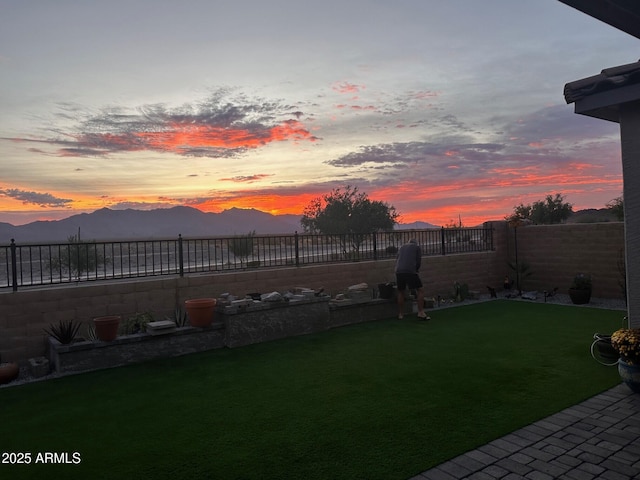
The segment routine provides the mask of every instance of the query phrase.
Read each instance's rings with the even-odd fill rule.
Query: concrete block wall
[[[503,283],[504,276],[507,269],[508,249],[508,231],[506,222],[488,222],[485,226],[493,228],[493,251],[480,254],[457,254],[453,255],[424,257],[421,275],[425,288],[426,297],[436,297],[440,295],[445,297],[454,295],[454,283],[467,284],[470,290],[479,292],[483,294],[488,293],[487,286],[500,290]]]
[[[394,281],[394,260],[360,262],[273,269],[252,269],[230,273],[196,274],[180,277],[163,277],[105,282],[83,283],[45,288],[23,289],[16,292],[6,291],[0,293],[0,351],[3,361],[16,361],[24,363],[31,357],[46,356],[47,336],[43,329],[60,320],[75,320],[83,323],[82,335],[94,317],[105,315],[120,315],[125,319],[137,313],[151,312],[156,320],[173,315],[175,307],[190,298],[217,297],[224,293],[242,296],[252,292],[267,293],[273,291],[282,292],[297,287],[322,288],[332,296],[346,291],[351,284],[367,283],[374,290],[379,283]],[[486,267],[491,264],[497,252],[489,252],[425,258],[424,276],[428,292],[433,282],[433,295],[452,291],[453,281],[460,280],[451,275],[458,272],[471,287],[476,288],[488,281]]]
[[[148,311],[169,315],[173,312],[175,305],[176,279],[149,279],[132,281],[79,284],[33,289],[24,289],[17,292],[6,291],[0,294],[0,351],[3,361],[26,361],[29,357],[46,356],[47,336],[44,329],[63,320],[74,320],[83,323],[80,334],[84,335],[92,318],[105,315],[121,315],[125,318],[136,313]]]
[[[623,275],[619,267],[620,258],[624,263],[624,225],[621,221],[609,223],[549,225],[531,225],[518,228],[516,235],[511,229],[509,258],[515,262],[515,237],[517,234],[518,258],[520,262],[525,261],[530,264],[532,275],[524,281],[524,289],[542,291],[558,287],[560,293],[567,293],[574,276],[578,273],[591,274],[593,285],[593,296],[603,298],[623,298],[623,291],[620,285]]]
[[[3,361],[25,362],[32,357],[46,356],[47,336],[42,329],[61,320],[76,320],[88,325],[95,316],[121,314],[125,319],[136,313],[151,312],[157,321],[173,314],[176,305],[182,305],[185,299],[203,297],[219,297],[223,292],[241,296],[253,292],[285,291],[297,287],[322,288],[332,296],[345,291],[351,285],[365,282],[375,289],[379,283],[394,281],[394,259],[323,265],[267,269],[252,269],[229,273],[194,274],[183,277],[161,277],[105,282],[97,282],[0,292],[0,351]],[[617,264],[620,250],[624,245],[624,227],[622,223],[524,226],[517,233],[519,259],[530,262],[533,274],[527,281],[527,288],[541,291],[556,286],[565,294],[574,275],[580,271],[593,276],[594,296],[604,298],[621,298],[620,277]],[[456,281],[482,293],[487,293],[487,285],[501,291],[504,276],[510,273],[506,262],[515,256],[514,231],[503,222],[492,222],[494,250],[489,252],[424,257],[421,275],[425,284],[427,296],[451,295]]]

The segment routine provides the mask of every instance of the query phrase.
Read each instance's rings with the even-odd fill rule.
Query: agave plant
[[[87,327],[86,334],[86,336],[88,340],[93,342],[98,341],[98,338],[95,330],[95,326],[92,324]]]
[[[62,344],[70,344],[75,338],[80,328],[81,324],[73,320],[66,321],[60,320],[57,325],[51,323],[49,329],[44,329],[45,332],[54,338]]]
[[[187,325],[188,321],[188,319],[186,311],[181,308],[181,306],[176,306],[174,313],[174,317],[173,319],[167,318],[174,321],[175,322],[177,327],[183,327]]]

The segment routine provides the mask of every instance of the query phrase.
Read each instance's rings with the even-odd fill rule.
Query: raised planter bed
[[[393,317],[397,316],[397,306],[394,300],[365,298],[359,299],[332,300],[327,296],[324,297],[306,298],[298,301],[282,302],[256,302],[220,308],[215,314],[225,323],[225,344],[229,347],[238,347],[293,336],[315,333],[342,326]],[[410,309],[410,301],[406,304]]]
[[[227,347],[233,348],[295,336],[319,332],[352,324],[395,317],[397,308],[395,301],[387,299],[347,299],[340,301],[333,300],[328,296],[318,296],[278,302],[258,302],[254,301],[236,302],[232,305],[219,305],[216,309],[216,322],[209,327],[201,328],[188,326],[174,329],[164,321],[150,323],[152,332],[120,336],[110,342],[94,341],[79,341],[65,346],[49,336],[49,363],[53,372],[60,374],[77,373],[120,366],[161,358],[170,357]]]
[[[220,348],[224,347],[224,330],[223,325],[217,323],[207,328],[184,327],[178,328],[173,332],[162,335],[152,335],[148,333],[143,333],[121,336],[110,342],[92,341],[80,341],[67,345],[63,345],[53,338],[49,336],[49,362],[54,372],[60,374],[77,373],[126,365],[161,358],[177,356]]]
[[[260,343],[293,336],[308,334],[326,330],[329,324],[329,296],[322,296],[285,302],[251,302],[223,307],[216,312],[217,318],[221,318],[225,326],[225,345],[232,348],[251,344]]]
[[[397,305],[394,299],[385,299],[380,298],[363,301],[348,299],[339,301],[335,300],[331,301],[329,305],[330,311],[330,321],[328,327],[333,328],[359,323],[384,319],[397,316]],[[411,307],[411,301],[406,301],[405,310]]]

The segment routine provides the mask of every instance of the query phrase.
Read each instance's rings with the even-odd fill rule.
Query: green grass
[[[439,463],[619,384],[617,370],[597,364],[588,353],[593,332],[611,332],[620,326],[624,312],[512,301],[495,301],[434,311],[432,322],[419,322],[411,317],[360,324],[322,333],[230,350],[222,350],[67,377],[0,390],[0,452],[32,452],[31,465],[0,465],[0,478],[159,479],[406,479]],[[36,454],[47,452],[80,452],[80,465],[35,464]]]

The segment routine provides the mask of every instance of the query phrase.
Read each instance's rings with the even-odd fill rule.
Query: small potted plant
[[[635,392],[640,393],[640,328],[622,328],[611,334],[611,345],[619,354],[618,369],[620,375],[623,381],[629,388]]]
[[[569,289],[569,295],[573,303],[579,305],[589,303],[591,297],[592,285],[591,276],[580,273],[575,276]]]

